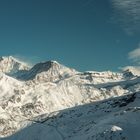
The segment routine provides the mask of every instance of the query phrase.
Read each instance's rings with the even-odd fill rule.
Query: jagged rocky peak
[[[43,71],[47,71],[51,68],[53,68],[57,69],[61,67],[61,63],[60,65],[57,61],[47,61],[45,62],[41,62],[35,65],[32,69],[33,70],[34,70],[38,73],[42,72]]]
[[[61,64],[56,61],[54,61],[50,60],[52,61],[41,62],[32,67],[24,76],[23,74],[21,79],[28,80],[36,79],[40,81],[41,80],[50,82],[54,81],[53,82],[56,80],[58,80],[67,76],[73,75],[73,74],[77,73],[76,70],[69,68]]]
[[[15,73],[22,70],[28,70],[29,68],[29,67],[26,63],[22,62],[11,56],[6,56],[8,57],[3,56],[5,57],[0,57],[0,72],[11,74]]]
[[[131,77],[140,76],[140,67],[136,66],[128,66],[124,68],[123,67],[123,72],[124,76],[130,78]]]

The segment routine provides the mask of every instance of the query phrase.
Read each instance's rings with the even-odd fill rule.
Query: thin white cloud
[[[29,65],[30,67],[34,65],[33,60],[34,57],[30,58],[32,57],[22,56],[24,55],[20,55],[14,54],[16,55],[12,55],[13,57],[20,61],[25,63]]]
[[[122,27],[123,27],[125,31],[130,34],[138,31],[139,30],[140,32],[139,26],[140,28],[140,0],[110,0],[114,10],[114,13],[112,19],[120,23]]]
[[[140,44],[139,47],[130,52],[129,51],[128,57],[129,59],[134,61],[135,62],[140,63]]]

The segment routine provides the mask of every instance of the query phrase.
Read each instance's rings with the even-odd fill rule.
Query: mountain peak
[[[20,61],[12,56],[3,56],[1,57],[0,58],[0,72],[11,74],[13,74],[19,71],[24,70],[28,70],[29,68],[29,66],[25,63]]]
[[[140,67],[136,66],[126,66],[128,67],[124,67],[123,70],[124,75],[128,77],[139,76],[140,76]]]
[[[34,66],[33,66],[32,70],[38,71],[36,72],[39,73],[44,71],[47,71],[51,68],[56,67],[54,68],[59,67],[63,66],[56,61],[48,60],[50,61],[42,62],[41,62],[37,64]]]
[[[68,76],[71,75],[75,74],[76,72],[75,70],[67,67],[61,64],[56,61],[50,60],[51,61],[41,62],[33,66],[28,72],[23,75],[21,75],[23,76],[18,78],[26,80],[38,79],[44,81],[44,80],[47,81],[56,81],[60,79]]]
[[[15,57],[11,56],[1,56],[0,59],[2,60],[6,59],[18,61]]]
[[[24,62],[13,56],[1,56],[0,59],[3,60],[7,60],[12,61],[26,65],[28,65],[28,64]]]

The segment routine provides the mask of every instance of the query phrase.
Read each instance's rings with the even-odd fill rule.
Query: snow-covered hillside
[[[133,73],[132,69],[126,70],[121,73],[115,73],[110,71],[100,72],[93,71],[79,72],[73,69],[67,67],[55,61],[50,61],[39,63],[31,68],[28,66],[12,57],[4,58],[0,62],[1,69],[0,80],[0,135],[1,139],[8,140],[44,140],[45,137],[48,140],[63,139],[61,140],[67,139],[76,140],[81,139],[86,140],[103,140],[108,139],[112,140],[125,139],[132,139],[130,131],[135,128],[138,130],[140,126],[136,120],[139,116],[139,102],[140,80],[140,76]],[[138,131],[134,131],[136,138],[134,139],[138,140]],[[11,137],[6,138],[7,136]]]
[[[27,127],[16,133],[10,137],[1,139],[2,140],[57,140],[112,140],[139,140],[140,136],[139,130],[140,126],[139,117],[140,119],[140,92],[136,92],[138,93],[135,93],[107,100],[101,101],[80,106],[69,109],[66,109],[61,111],[55,112],[49,115],[45,114],[27,121],[26,123],[32,123],[31,125]]]

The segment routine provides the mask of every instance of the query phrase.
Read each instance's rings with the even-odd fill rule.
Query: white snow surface
[[[0,140],[73,140],[120,140],[133,140],[131,139],[139,140],[140,136],[139,132],[140,126],[139,120],[140,114],[140,79],[139,75],[130,75],[123,72],[121,73],[117,73],[109,71],[101,72],[91,71],[83,72],[79,72],[73,69],[67,67],[54,61],[41,62],[30,68],[22,62],[16,61],[14,57],[2,58],[0,65],[0,122]]]

